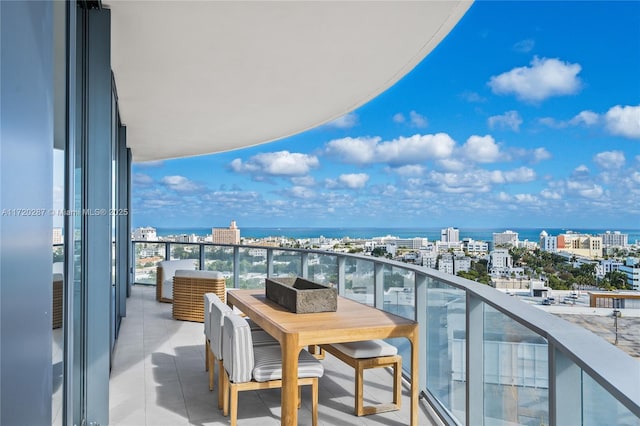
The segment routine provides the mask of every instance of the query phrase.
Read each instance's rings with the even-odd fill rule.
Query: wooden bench
[[[324,350],[355,369],[355,415],[360,416],[381,413],[401,409],[401,380],[402,358],[397,353],[397,348],[381,340],[369,340],[365,341],[334,344],[330,345],[324,344],[319,346]],[[393,367],[393,402],[368,406],[364,406],[363,400],[364,370],[379,367]]]

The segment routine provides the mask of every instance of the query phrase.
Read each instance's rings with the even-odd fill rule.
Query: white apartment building
[[[596,275],[598,278],[602,278],[608,273],[619,270],[620,267],[625,264],[615,259],[602,259],[596,267]]]
[[[212,228],[212,242],[215,244],[240,244],[240,230],[237,226],[235,221],[233,219],[230,224],[229,228]]]
[[[461,251],[463,246],[463,243],[459,241],[453,242],[447,242],[437,241],[436,243],[436,247],[438,252],[443,253],[447,252],[452,249],[452,250],[457,251]]]
[[[489,244],[484,241],[476,241],[470,238],[464,238],[462,242],[462,247],[465,252],[472,254],[483,254],[488,253],[489,249]]]
[[[539,245],[541,250],[547,252],[556,253],[558,248],[558,242],[556,236],[549,236],[547,232],[543,230],[540,234]]]
[[[458,242],[459,240],[459,229],[451,227],[444,229],[441,230],[441,242]]]
[[[505,246],[509,246],[518,247],[518,233],[510,230],[507,230],[501,233],[493,233],[493,243],[494,247]]]
[[[449,254],[445,254],[440,257],[440,259],[438,263],[438,270],[444,273],[449,274],[454,274],[454,266],[453,255]]]
[[[427,250],[425,251],[421,250],[421,252],[422,266],[425,267],[435,269],[437,266],[437,252],[435,251],[431,251]]]
[[[616,231],[612,232],[607,230],[604,234],[599,234],[599,236],[602,240],[602,244],[604,248],[613,247],[626,247],[628,244],[628,234],[621,233],[620,231]]]
[[[158,239],[156,233],[156,229],[152,227],[139,227],[134,230],[133,235],[133,239],[139,241],[157,241]]]
[[[468,272],[471,268],[471,258],[467,256],[455,256],[453,260],[454,262],[454,274],[458,275],[458,272]]]
[[[490,264],[492,268],[512,268],[513,264],[513,260],[509,253],[508,249],[494,249],[490,254]]]

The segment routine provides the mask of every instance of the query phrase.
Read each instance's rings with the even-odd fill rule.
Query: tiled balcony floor
[[[203,324],[172,320],[171,305],[155,302],[155,287],[133,286],[131,297],[127,301],[127,317],[123,318],[119,337],[114,354],[110,385],[110,424],[114,426],[125,425],[139,426],[226,425],[230,422],[217,408],[217,387],[212,393],[208,389],[208,376],[204,368]],[[405,384],[403,391],[402,410],[383,414],[360,417],[353,416],[354,370],[328,355],[324,361],[325,375],[320,379],[319,398],[319,424],[324,425],[390,425],[405,426],[409,424],[409,387]],[[280,389],[243,392],[239,394],[238,425],[280,425]],[[392,374],[383,368],[365,371],[365,404],[391,400]],[[311,425],[310,404],[310,390],[305,387],[302,395],[303,403],[299,416],[299,425]],[[431,425],[426,408],[421,402],[419,425]]]

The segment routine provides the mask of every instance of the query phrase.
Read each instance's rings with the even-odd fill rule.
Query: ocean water
[[[260,227],[240,228],[242,238],[263,238],[271,236],[278,237],[282,236],[296,239],[313,238],[323,236],[329,238],[337,238],[368,239],[390,235],[400,238],[412,238],[417,237],[426,238],[430,241],[440,240],[440,234],[441,228],[316,228],[290,227],[274,228]],[[458,228],[460,239],[469,238],[480,241],[492,241],[494,233],[504,232],[508,229],[519,234],[519,241],[529,240],[537,242],[542,231],[546,231],[549,235],[554,236],[570,231],[594,235],[610,231],[619,231],[628,235],[628,244],[640,243],[640,229],[592,229],[574,228],[570,229],[558,228]],[[156,228],[157,236],[164,236],[186,234],[193,234],[201,236],[211,234],[211,228]]]

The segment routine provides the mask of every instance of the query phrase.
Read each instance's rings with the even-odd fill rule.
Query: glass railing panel
[[[200,245],[196,244],[191,244],[171,243],[170,248],[170,260],[192,259],[195,261],[196,269],[200,268],[199,264],[200,262]]]
[[[427,278],[427,313],[426,336],[428,352],[426,357],[427,361],[427,389],[461,424],[465,424],[466,409],[466,293],[461,290],[434,279]]]
[[[156,284],[156,279],[157,263],[161,261],[165,260],[165,243],[156,243],[139,242],[134,243],[135,263],[135,273],[134,282],[137,284]]]
[[[245,289],[264,288],[267,275],[267,250],[259,248],[239,247],[239,254],[238,277],[239,287]]]
[[[302,275],[301,268],[301,255],[299,252],[280,250],[274,250],[272,260],[273,264],[273,268],[272,270],[274,278],[281,277],[293,277]]]
[[[209,245],[203,245],[204,253],[204,260],[205,264],[203,269],[209,271],[216,271],[222,273],[225,278],[226,286],[228,288],[233,288],[233,263],[234,251],[232,247]]]
[[[384,299],[383,310],[411,319],[415,319],[415,273],[399,267],[391,266],[393,267],[385,267],[383,275]]]
[[[582,408],[582,426],[613,425],[640,426],[640,419],[618,401],[589,375],[583,371],[582,374],[583,399]]]
[[[346,297],[371,306],[374,306],[374,262],[369,260],[347,257],[345,260],[345,287],[344,295]]]
[[[484,330],[483,334],[484,362],[484,405],[485,425],[515,424],[536,426],[549,424],[548,400],[548,345],[546,339],[493,308],[484,304]]]
[[[318,283],[330,286],[337,286],[338,278],[338,272],[337,255],[327,255],[315,253],[310,253],[308,256],[308,279]]]

